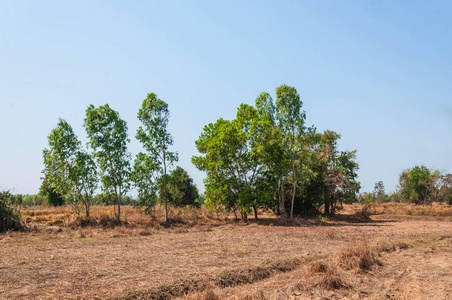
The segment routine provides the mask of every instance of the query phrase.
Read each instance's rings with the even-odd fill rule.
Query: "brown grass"
[[[340,213],[365,218],[372,215],[382,215],[394,217],[415,218],[431,217],[440,218],[452,218],[452,205],[448,205],[444,203],[434,203],[427,205],[419,205],[407,203],[396,203],[388,202],[390,203],[370,204],[361,204],[357,203],[349,205],[344,205],[344,210]]]
[[[371,266],[371,272],[364,272],[366,263],[360,262],[366,251],[345,251],[355,245],[367,240],[371,254],[384,253],[377,259],[382,260],[389,254],[396,255],[405,248],[414,249],[424,239],[422,246],[434,248],[436,242],[431,236],[452,236],[451,222],[427,216],[410,216],[395,219],[392,215],[372,215],[369,222],[353,223],[343,219],[331,219],[320,222],[300,219],[289,221],[262,213],[258,222],[251,217],[249,223],[235,222],[232,215],[213,215],[201,207],[199,217],[195,218],[191,210],[173,209],[169,213],[175,220],[167,225],[163,221],[163,211],[157,207],[155,218],[131,207],[122,207],[122,224],[115,224],[112,207],[93,207],[92,220],[73,215],[68,207],[32,209],[26,215],[32,219],[28,225],[34,229],[27,232],[12,232],[0,234],[0,298],[49,299],[59,298],[86,299],[133,295],[149,299],[149,292],[159,287],[162,295],[174,293],[180,297],[204,297],[204,291],[209,289],[220,299],[259,299],[263,297],[275,299],[278,290],[288,299],[294,293],[300,293],[311,298],[322,297],[331,298],[334,293],[348,293],[361,285],[355,278],[377,273],[381,269],[375,265]],[[313,263],[294,266],[275,263],[294,258]],[[348,270],[337,263],[341,252],[351,261],[352,268]],[[345,206],[346,213],[354,213],[351,207]],[[322,263],[315,265],[319,258],[324,259]],[[387,241],[401,241],[395,244]]]
[[[346,270],[350,270],[361,271],[369,270],[372,266],[378,263],[378,261],[368,245],[366,241],[364,243],[352,245],[340,251],[336,257],[336,264],[342,268]]]
[[[199,291],[208,290],[212,287],[216,286],[222,288],[231,287],[245,284],[249,284],[269,277],[279,272],[286,272],[291,271],[298,267],[304,261],[298,258],[294,258],[265,264],[260,266],[228,270],[212,276],[193,278],[187,278],[181,279],[175,282],[139,291],[132,291],[118,297],[117,299],[167,299],[188,294],[194,291]]]

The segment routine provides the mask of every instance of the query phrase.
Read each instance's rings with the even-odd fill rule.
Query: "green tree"
[[[94,194],[98,186],[99,179],[98,175],[97,168],[94,157],[86,152],[86,151],[80,150],[76,153],[75,163],[72,169],[71,175],[71,179],[75,184],[77,198],[77,202],[82,203],[85,209],[85,213],[88,218],[89,216],[91,204],[94,202]]]
[[[47,195],[52,202],[58,198],[52,199],[50,197],[58,195],[60,196],[69,202],[75,202],[76,187],[71,177],[71,173],[76,159],[76,154],[80,147],[80,143],[71,126],[65,120],[60,118],[58,124],[51,132],[48,137],[48,141],[49,149],[45,148],[43,151],[44,164],[45,168],[43,172],[45,174],[44,179],[42,192]],[[54,204],[60,204],[56,200]]]
[[[167,103],[157,97],[157,95],[153,93],[149,93],[143,101],[141,109],[138,112],[138,119],[144,124],[138,128],[136,137],[142,144],[148,155],[159,164],[161,172],[160,181],[163,187],[159,197],[164,200],[165,206],[165,222],[168,222],[168,182],[169,184],[168,168],[178,160],[178,153],[169,151],[169,147],[173,145],[173,139],[167,128],[170,114]]]
[[[21,227],[20,220],[20,214],[18,210],[12,205],[11,200],[12,195],[9,191],[5,190],[0,191],[0,232],[7,230],[18,229]]]
[[[290,218],[293,218],[293,210],[297,187],[299,183],[300,178],[302,178],[301,170],[303,167],[302,154],[303,146],[300,141],[305,132],[305,122],[306,116],[305,112],[301,110],[303,104],[297,91],[294,87],[290,87],[286,85],[282,85],[276,89],[276,116],[278,120],[278,126],[283,135],[283,145],[285,146],[287,155],[289,159],[292,170],[291,171],[291,177],[293,191],[292,194],[290,214]]]
[[[404,170],[400,176],[399,181],[399,188],[400,192],[404,198],[417,204],[421,203],[426,204],[428,200],[430,194],[435,181],[435,176],[427,167],[422,165],[423,166],[416,166],[411,169]]]
[[[170,201],[173,205],[178,206],[192,205],[197,206],[199,205],[197,201],[199,195],[198,190],[192,179],[188,174],[182,167],[179,166],[170,172],[169,184],[168,187],[170,197]]]
[[[53,188],[48,185],[47,180],[48,179],[44,178],[39,191],[39,195],[45,197],[44,205],[45,204],[53,206],[59,206],[64,205],[64,198]],[[34,203],[35,206],[38,203]]]
[[[101,172],[101,176],[102,188],[105,193],[115,196],[117,208],[117,219],[120,223],[120,209],[122,197],[124,196],[129,188],[129,184],[128,179],[130,175],[130,161],[131,157],[127,149],[127,143],[130,142],[127,132],[127,125],[125,121],[120,118],[119,113],[110,108],[108,104],[96,108],[91,104],[86,110],[86,117],[84,121],[84,125],[90,141],[89,143],[93,150]]]
[[[256,98],[255,102],[256,108],[260,116],[268,119],[272,127],[272,132],[268,141],[264,144],[265,150],[263,152],[265,156],[264,160],[267,168],[263,176],[265,180],[260,182],[266,185],[266,197],[262,200],[266,199],[268,201],[267,208],[274,204],[276,215],[285,214],[285,192],[284,187],[285,177],[290,171],[290,162],[288,154],[285,150],[283,143],[283,135],[278,125],[278,120],[276,114],[276,108],[272,98],[268,93],[263,92]]]
[[[156,160],[152,157],[141,152],[136,156],[134,163],[133,170],[131,176],[131,180],[138,192],[138,201],[137,206],[141,207],[145,207],[145,212],[150,214],[158,199],[157,193],[158,189],[158,181],[160,173],[160,166]]]
[[[208,173],[205,180],[207,204],[214,207],[225,207],[228,211],[239,209],[243,220],[247,221],[247,214],[254,208],[256,217],[261,193],[256,184],[262,177],[265,171],[264,152],[271,126],[267,118],[260,116],[255,108],[242,103],[238,109],[236,118],[232,121],[220,119],[215,123],[206,125],[200,137],[196,142],[197,149],[203,156],[192,156],[192,161],[197,168]]]

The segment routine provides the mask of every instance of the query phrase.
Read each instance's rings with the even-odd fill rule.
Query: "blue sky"
[[[383,180],[387,191],[395,191],[401,170],[421,164],[452,173],[452,2],[448,1],[22,1],[0,1],[0,189],[11,189],[16,193],[37,193],[41,182],[42,151],[47,145],[47,136],[60,117],[69,122],[81,140],[86,143],[86,135],[82,125],[86,107],[90,104],[97,106],[107,103],[127,121],[131,140],[129,150],[134,155],[141,151],[141,146],[134,138],[139,122],[135,116],[147,93],[153,92],[168,103],[171,112],[170,127],[180,159],[179,164],[189,172],[202,191],[204,175],[189,162],[192,156],[198,154],[194,142],[200,136],[203,126],[220,118],[233,119],[240,103],[252,104],[260,92],[266,91],[274,95],[275,87],[285,84],[296,87],[304,104],[308,125],[313,124],[320,130],[330,129],[343,134],[338,147],[343,150],[358,149],[359,177],[364,191],[371,191],[376,182]]]

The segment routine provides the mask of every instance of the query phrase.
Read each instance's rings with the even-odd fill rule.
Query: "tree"
[[[160,181],[163,188],[159,196],[164,200],[165,206],[165,222],[168,222],[168,210],[167,208],[169,195],[168,194],[168,186],[169,180],[167,172],[169,167],[178,160],[178,153],[169,151],[169,147],[173,145],[173,139],[167,128],[170,114],[167,103],[157,97],[157,95],[153,93],[149,93],[143,101],[141,109],[138,112],[138,119],[142,122],[143,126],[140,126],[137,131],[136,137],[142,144],[148,155],[159,164],[161,172]]]
[[[309,160],[308,168],[310,169],[312,180],[306,184],[306,188],[303,191],[304,197],[308,199],[307,208],[314,206],[318,211],[322,204],[324,207],[324,215],[334,215],[338,203],[355,201],[359,186],[359,182],[356,182],[358,165],[355,161],[356,157],[356,151],[345,151],[339,152],[337,148],[337,141],[341,135],[333,131],[328,130],[322,133],[313,133],[309,134],[310,138],[309,146],[311,155]]]
[[[283,141],[283,135],[278,125],[278,120],[276,114],[276,108],[270,95],[265,92],[263,92],[256,98],[255,103],[259,116],[267,119],[270,123],[272,127],[272,131],[270,139],[263,145],[266,149],[262,152],[266,155],[264,159],[267,168],[264,175],[267,188],[266,187],[267,195],[271,198],[264,198],[274,203],[276,215],[285,214],[284,178],[290,170],[290,163],[288,155],[284,148]],[[272,205],[269,202],[267,206]]]
[[[272,127],[267,118],[260,116],[255,108],[246,104],[241,104],[238,109],[236,119],[231,121],[220,119],[215,123],[206,125],[200,137],[196,142],[197,149],[203,156],[193,156],[192,161],[197,168],[208,173],[205,181],[207,201],[207,205],[215,207],[224,207],[230,211],[239,210],[243,220],[247,222],[247,215],[253,208],[257,217],[257,209],[260,203],[261,190],[258,189],[257,183],[265,172],[264,155],[264,150]]]
[[[47,182],[48,178],[44,178],[44,179],[41,185],[39,193],[40,196],[44,196],[46,198],[44,204],[45,202],[47,205],[56,206],[54,207],[64,205],[64,199],[61,195],[57,193],[55,189],[49,186]]]
[[[117,219],[120,223],[120,207],[122,198],[126,193],[129,187],[128,179],[130,175],[130,155],[127,149],[127,143],[131,141],[128,139],[126,122],[120,118],[119,113],[111,109],[108,104],[96,108],[91,104],[86,110],[86,117],[84,121],[84,125],[90,141],[89,143],[93,150],[101,172],[101,176],[102,188],[104,192],[115,196],[117,208]]]
[[[404,170],[400,176],[399,180],[400,192],[404,198],[414,202],[418,204],[421,203],[426,204],[427,201],[435,181],[433,174],[426,166],[416,166],[411,169]]]
[[[21,224],[20,223],[20,214],[18,210],[11,204],[11,198],[12,196],[10,192],[6,190],[2,190],[4,191],[0,191],[0,232],[7,230],[16,229],[20,228]]]
[[[439,201],[444,202],[450,205],[452,205],[452,174],[448,173],[449,174],[441,174],[438,178],[435,184],[436,190],[437,190],[436,195],[436,199]]]
[[[383,181],[378,181],[380,182],[375,183],[373,194],[374,199],[378,201],[379,202],[384,202],[386,201],[386,197],[384,185]]]
[[[93,157],[85,151],[81,150],[76,153],[75,163],[72,169],[71,176],[71,180],[75,183],[77,198],[78,202],[82,203],[85,208],[85,214],[89,218],[90,208],[94,198],[94,193],[98,187],[99,177],[98,179],[97,167]]]
[[[290,218],[293,218],[293,210],[296,193],[297,184],[301,174],[299,172],[302,165],[302,161],[299,161],[302,148],[299,142],[304,133],[305,129],[304,123],[305,123],[306,116],[305,112],[301,110],[303,104],[297,91],[294,87],[290,87],[286,85],[282,85],[276,89],[276,114],[279,124],[279,128],[283,135],[283,143],[285,146],[292,170],[292,184],[293,190],[291,203]]]
[[[76,158],[76,154],[80,147],[80,143],[71,126],[65,120],[60,118],[58,124],[51,132],[48,137],[49,149],[45,148],[43,151],[44,164],[45,168],[43,172],[45,174],[42,188],[42,192],[49,197],[53,205],[59,205],[58,197],[60,196],[69,202],[75,201],[75,193],[76,195],[75,185],[71,177],[72,169]]]
[[[153,208],[157,202],[157,193],[158,187],[157,185],[160,171],[160,167],[157,161],[152,157],[141,152],[136,156],[134,163],[133,170],[131,176],[131,180],[134,184],[138,192],[138,201],[137,206],[141,207],[145,207],[145,212],[150,214]]]
[[[176,169],[172,170],[170,174],[169,181],[168,189],[170,197],[170,201],[173,205],[177,206],[181,206],[190,205],[198,206],[197,200],[199,196],[198,190],[192,179],[188,174],[182,167],[178,166]]]

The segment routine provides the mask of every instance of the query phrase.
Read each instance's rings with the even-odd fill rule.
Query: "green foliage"
[[[108,104],[96,108],[92,105],[88,106],[86,113],[86,117],[84,121],[84,125],[90,141],[89,143],[93,150],[101,173],[100,176],[104,193],[115,196],[116,202],[118,209],[117,220],[120,221],[120,211],[121,199],[126,193],[130,186],[128,180],[131,172],[130,167],[130,154],[127,150],[127,143],[131,141],[128,138],[126,122],[120,118],[119,113],[111,109]]]
[[[157,202],[158,197],[157,194],[158,189],[157,184],[160,172],[160,167],[156,160],[150,156],[140,152],[137,156],[134,162],[133,170],[131,176],[131,180],[136,188],[138,192],[138,202],[136,205],[139,207],[145,207],[145,212],[149,214],[152,210],[152,208]]]
[[[178,160],[178,153],[169,151],[169,147],[173,145],[173,140],[171,135],[168,131],[169,114],[168,104],[159,98],[153,93],[149,93],[143,101],[141,109],[138,112],[138,119],[142,122],[142,126],[138,127],[136,137],[143,145],[150,160],[149,165],[150,168],[158,167],[160,173],[159,184],[161,185],[160,194],[160,198],[164,200],[165,206],[165,221],[168,221],[168,214],[167,205],[169,196],[168,189],[169,179],[168,174],[168,168]]]
[[[81,149],[81,145],[71,126],[64,119],[59,119],[57,126],[51,132],[48,137],[49,149],[43,149],[43,155],[45,168],[43,172],[45,176],[40,190],[40,194],[46,196],[48,204],[56,206],[61,205],[65,202],[73,204],[82,203],[85,208],[86,215],[89,216],[89,210],[98,182],[97,167],[94,160],[91,155]]]
[[[53,188],[49,187],[45,187],[41,186],[40,195],[44,196],[46,197],[46,201],[45,199],[44,204],[51,206],[60,206],[64,205],[64,198],[59,194]]]
[[[262,195],[261,190],[257,189],[256,184],[263,175],[265,170],[264,159],[265,146],[272,128],[267,117],[257,115],[258,111],[253,107],[242,103],[237,112],[236,119],[229,121],[221,119],[204,127],[204,131],[196,142],[197,149],[203,156],[192,156],[192,161],[198,169],[208,172],[205,180],[206,192],[206,205],[214,207],[224,207],[230,211],[239,210],[245,221],[252,207],[257,208]]]
[[[80,143],[71,126],[64,120],[60,118],[58,124],[51,132],[48,137],[48,141],[49,149],[45,148],[43,151],[44,164],[45,168],[43,172],[45,175],[43,184],[41,193],[47,195],[49,200],[54,206],[59,204],[59,196],[70,202],[75,202],[75,185],[72,180],[71,175],[72,168],[75,160],[76,154],[80,147]]]
[[[18,210],[11,204],[11,198],[12,196],[9,191],[1,191],[0,194],[0,232],[7,230],[19,229],[21,227],[20,220],[20,214]]]
[[[168,188],[170,204],[171,203],[176,206],[183,206],[190,205],[197,206],[201,205],[197,201],[199,197],[198,190],[192,179],[188,174],[182,167],[178,166],[177,168],[173,170],[170,174]]]
[[[86,216],[89,216],[90,208],[94,198],[94,194],[98,186],[99,179],[97,171],[97,167],[93,156],[84,151],[77,151],[75,159],[75,163],[71,170],[71,181],[75,183],[75,188],[76,198],[78,203],[82,203],[85,208],[85,212]]]
[[[271,209],[278,213],[292,216],[296,214],[317,214],[322,204],[325,208],[325,214],[334,214],[338,203],[355,201],[359,185],[356,179],[357,175],[356,151],[338,152],[335,146],[340,135],[332,131],[317,134],[314,128],[305,128],[305,112],[301,111],[302,103],[295,88],[284,85],[276,89],[276,104],[267,92],[261,93],[256,100],[256,108],[243,103],[238,109],[236,119],[231,121],[220,119],[206,126],[195,144],[202,156],[193,156],[192,161],[200,170],[208,172],[205,180],[206,192],[206,205],[217,208],[223,207],[230,211],[238,210],[244,219],[253,208],[256,213],[257,208]],[[290,202],[286,201],[288,197],[292,198]]]
[[[438,171],[433,171],[424,166],[416,166],[411,169],[404,170],[400,176],[399,181],[399,189],[398,193],[404,199],[417,204],[426,204],[433,201],[447,202],[452,196],[452,174],[442,174]]]

